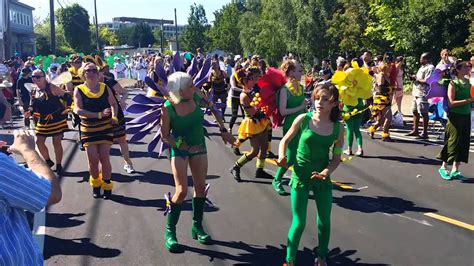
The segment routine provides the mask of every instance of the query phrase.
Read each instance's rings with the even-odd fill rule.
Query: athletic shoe
[[[128,174],[132,174],[135,173],[135,170],[132,165],[126,164],[124,165],[124,169]]]
[[[453,178],[463,181],[467,180],[468,178],[462,175],[462,173],[458,171],[454,171],[456,172],[452,172],[450,176],[452,177],[450,178]]]
[[[452,178],[448,170],[444,168],[440,167],[438,171],[442,179],[449,180],[453,179]]]

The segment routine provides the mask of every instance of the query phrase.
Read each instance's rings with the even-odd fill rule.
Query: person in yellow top
[[[274,177],[264,171],[263,167],[264,167],[268,146],[268,132],[267,128],[270,122],[270,121],[262,111],[255,106],[255,98],[258,98],[258,95],[252,91],[254,87],[261,75],[259,68],[255,67],[251,67],[247,69],[240,69],[237,73],[237,77],[243,86],[242,92],[240,95],[240,102],[244,110],[245,117],[241,123],[238,132],[238,141],[242,143],[246,139],[250,139],[251,150],[250,153],[242,155],[235,163],[230,171],[236,181],[240,182],[240,168],[257,156],[257,170],[255,176],[257,178],[264,178],[271,179]]]
[[[99,73],[96,65],[92,63],[86,63],[83,68],[82,75],[85,81],[85,83],[74,88],[74,101],[75,103],[74,112],[81,117],[80,128],[82,133],[81,137],[81,141],[87,153],[90,177],[90,184],[93,188],[93,197],[98,199],[101,195],[101,188],[104,190],[103,197],[107,199],[111,197],[113,186],[111,182],[110,148],[113,142],[112,126],[118,123],[117,113],[118,109],[117,103],[111,90],[103,83],[99,82]]]

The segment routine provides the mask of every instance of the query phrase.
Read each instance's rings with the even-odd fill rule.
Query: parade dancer
[[[297,134],[301,134],[298,144],[296,159],[290,183],[291,193],[291,207],[293,215],[291,226],[288,233],[288,237],[286,261],[287,265],[295,265],[299,243],[305,227],[309,192],[313,192],[317,209],[317,216],[318,238],[319,243],[315,265],[325,265],[330,235],[332,199],[332,185],[330,176],[340,163],[344,136],[343,125],[340,121],[339,98],[338,90],[332,85],[324,84],[316,87],[312,95],[315,111],[300,115],[295,120],[291,127],[280,143],[278,165],[284,167],[288,167],[287,149],[290,142]],[[332,159],[329,161],[329,155],[332,147]]]
[[[135,172],[130,156],[128,144],[125,131],[126,131],[126,123],[124,114],[122,109],[126,107],[126,100],[128,96],[128,91],[124,88],[112,77],[106,75],[101,73],[100,78],[101,82],[105,83],[111,90],[117,103],[117,114],[118,124],[112,128],[113,140],[118,142],[124,161],[124,165],[123,169],[129,174],[131,174]],[[104,68],[108,68],[107,64],[103,64]],[[117,98],[120,97],[120,100]]]
[[[199,70],[197,60],[193,60],[186,73],[180,72],[175,72],[168,77],[164,68],[158,61],[155,65],[152,76],[160,80],[157,84],[151,77],[145,77],[145,82],[151,89],[155,90],[160,97],[149,97],[142,95],[135,96],[133,100],[135,103],[128,107],[127,111],[134,113],[140,113],[147,112],[129,122],[134,135],[130,141],[141,140],[153,129],[158,126],[158,131],[148,145],[148,151],[152,152],[156,147],[160,147],[160,156],[166,148],[170,150],[171,163],[175,185],[175,192],[173,196],[169,192],[165,197],[167,201],[167,208],[165,212],[167,219],[165,233],[165,247],[172,253],[180,250],[176,235],[176,226],[178,222],[183,202],[187,193],[187,168],[190,167],[192,175],[194,188],[193,207],[193,222],[191,233],[193,238],[204,244],[210,243],[211,237],[204,232],[202,224],[204,206],[206,201],[207,187],[205,183],[208,165],[204,126],[218,126],[221,132],[221,136],[225,143],[233,143],[235,140],[225,128],[218,106],[213,106],[211,101],[198,88],[209,79],[211,63],[209,58],[203,61],[203,67]],[[218,124],[216,125],[204,118],[204,113],[213,115]],[[180,62],[175,60],[173,68],[178,69]]]
[[[447,94],[449,111],[448,118],[448,123],[445,130],[445,143],[443,149],[436,158],[442,160],[442,165],[439,169],[439,173],[443,179],[447,180],[456,179],[464,180],[468,179],[459,171],[460,162],[468,163],[471,128],[471,105],[474,98],[474,95],[470,93],[471,87],[470,81],[467,77],[470,73],[472,66],[469,62],[459,61],[453,65],[453,73],[455,77],[449,84]],[[447,171],[448,164],[452,164],[451,172]]]
[[[32,94],[31,107],[30,115],[37,118],[37,123],[35,128],[36,138],[36,144],[40,153],[50,168],[55,164],[50,158],[48,149],[45,143],[47,137],[52,137],[52,141],[56,160],[56,171],[59,175],[63,173],[62,163],[63,151],[62,143],[63,133],[68,131],[67,116],[72,101],[72,97],[60,88],[50,83],[46,80],[46,76],[43,70],[39,69],[32,72],[32,79],[37,87]]]
[[[265,162],[268,146],[268,133],[267,128],[270,122],[263,110],[257,107],[260,101],[258,93],[253,94],[252,90],[261,76],[259,68],[255,67],[251,67],[247,69],[242,69],[237,72],[238,81],[243,85],[243,90],[240,96],[240,102],[244,109],[245,117],[239,126],[238,137],[238,142],[242,143],[245,139],[250,139],[251,150],[250,153],[242,155],[235,163],[230,171],[237,183],[241,181],[240,170],[246,163],[257,157],[257,170],[255,174],[255,178],[264,178],[271,179],[274,177],[264,171]]]
[[[171,147],[170,151],[171,163],[175,185],[175,192],[171,200],[170,204],[171,209],[167,219],[165,235],[165,246],[170,252],[175,252],[179,247],[176,237],[176,225],[180,217],[182,203],[185,199],[187,194],[187,173],[188,165],[191,170],[194,190],[194,196],[192,201],[193,211],[193,221],[191,231],[192,237],[203,244],[209,244],[212,238],[204,232],[202,224],[204,206],[206,198],[205,192],[208,163],[203,125],[204,115],[200,107],[201,101],[200,93],[194,88],[192,77],[186,73],[180,72],[175,72],[168,77],[169,100],[166,101],[162,109],[161,128],[162,140]],[[233,137],[226,130],[220,116],[216,115],[216,119],[218,119],[219,127],[224,142],[233,143]]]
[[[103,83],[99,82],[99,73],[96,65],[92,63],[86,63],[83,68],[82,75],[85,80],[84,84],[77,86],[74,90],[74,101],[75,105],[74,112],[81,117],[80,127],[81,133],[81,141],[86,149],[90,175],[89,182],[93,189],[93,197],[98,199],[101,195],[101,187],[103,190],[103,197],[107,199],[111,197],[113,185],[112,186],[111,178],[110,147],[113,141],[113,135],[111,131],[112,126],[118,124],[117,112],[118,108],[117,103],[112,91]]]
[[[212,99],[214,103],[217,103],[219,99],[223,105],[221,109],[222,114],[222,118],[224,115],[226,107],[226,101],[228,93],[227,89],[226,78],[227,76],[225,72],[221,70],[219,65],[219,61],[215,59],[213,59],[212,64],[212,71],[209,80],[212,92],[213,99]],[[225,122],[225,117],[224,120]]]
[[[287,84],[280,89],[278,93],[278,109],[280,113],[284,118],[283,127],[283,135],[287,133],[296,117],[305,112],[306,110],[306,104],[304,92],[304,88],[300,83],[302,72],[300,64],[295,61],[289,60],[283,62],[280,68],[285,74],[285,75],[288,80]],[[286,193],[282,185],[282,179],[288,168],[279,167],[272,182],[273,187],[280,195],[284,195]],[[286,150],[286,155],[288,159],[288,165],[292,166],[295,160],[297,145],[298,147],[299,134],[292,139]]]

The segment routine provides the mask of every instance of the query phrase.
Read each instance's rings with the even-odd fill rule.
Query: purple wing
[[[193,77],[197,74],[198,70],[198,66],[197,61],[194,57],[191,62],[191,65],[188,67],[187,72],[191,77]]]
[[[173,58],[173,63],[172,61],[173,67],[175,72],[180,71],[181,71],[181,62],[179,50],[178,52],[177,50]]]
[[[136,114],[143,113],[147,111],[148,111],[153,108],[153,105],[145,104],[132,104],[126,108],[126,111],[130,113]]]
[[[153,79],[147,76],[146,75],[144,82],[145,80],[145,84],[152,89],[156,91],[159,91],[158,85],[155,83]]]
[[[127,123],[131,124],[147,124],[157,120],[160,120],[161,116],[161,108],[157,108],[149,113],[143,115],[132,120]]]
[[[161,128],[159,128],[156,133],[152,140],[151,141],[148,146],[148,153],[150,153],[151,154],[155,149],[158,143],[161,139]]]
[[[161,64],[157,62],[155,65],[155,73],[160,80],[167,84],[167,76],[166,72],[164,68]]]
[[[427,79],[426,82],[431,85],[431,84],[436,83],[442,78],[442,71],[438,69],[435,69],[432,73]]]
[[[194,79],[194,85],[199,88],[200,87],[207,81],[211,72],[211,59],[209,58],[207,58],[204,62],[203,66]]]
[[[141,104],[155,104],[160,102],[156,100],[158,99],[156,98],[152,98],[146,97],[146,96],[142,94],[139,94],[134,97],[131,99],[135,102]]]
[[[427,95],[427,98],[440,97],[447,99],[447,88],[437,82],[433,82],[430,86],[430,89]]]

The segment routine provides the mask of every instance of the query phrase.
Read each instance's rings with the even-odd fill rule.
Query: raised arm
[[[300,129],[301,124],[306,114],[301,114],[294,120],[290,128],[286,134],[285,134],[280,142],[279,147],[279,154],[277,164],[280,166],[288,168],[287,164],[286,151],[288,145],[292,139],[296,136]]]

